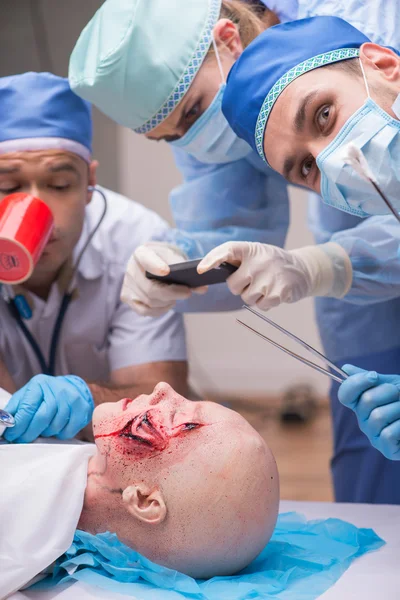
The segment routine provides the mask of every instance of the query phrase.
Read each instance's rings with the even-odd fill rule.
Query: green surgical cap
[[[213,27],[219,19],[221,0],[106,0],[82,32],[71,55],[69,70],[70,86],[76,94],[92,103],[118,123],[141,133],[150,131],[162,122],[171,113],[187,92],[205,57],[212,41]]]

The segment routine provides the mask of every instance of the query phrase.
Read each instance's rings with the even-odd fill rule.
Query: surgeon
[[[146,269],[159,274],[168,273],[168,264],[190,258],[201,257],[220,244],[234,239],[283,246],[289,219],[287,188],[250,146],[233,134],[221,112],[221,103],[228,73],[246,46],[267,26],[275,24],[277,19],[286,20],[333,11],[364,27],[376,42],[400,46],[399,32],[395,24],[400,9],[396,0],[383,1],[346,5],[325,1],[277,2],[277,16],[267,10],[262,14],[252,12],[246,2],[211,0],[180,0],[172,6],[162,0],[107,0],[83,31],[71,56],[69,78],[76,93],[89,100],[116,121],[148,137],[168,140],[184,177],[184,183],[172,192],[170,200],[177,228],[169,233],[167,243],[156,239],[136,251],[130,260],[123,290],[123,299],[141,314],[157,315],[172,308],[180,312],[230,310],[242,306],[242,299],[232,294],[227,286],[212,286],[206,295],[194,295],[185,287],[167,288],[159,283],[146,280],[143,273]],[[379,227],[367,228],[361,241],[357,228],[360,218],[334,210],[314,198],[310,205],[310,226],[321,248],[317,250],[316,263],[328,264],[331,275],[319,284],[319,278],[313,279],[305,291],[340,297],[354,289],[354,303],[365,297],[370,306],[352,306],[334,298],[322,297],[317,299],[317,318],[326,354],[339,363],[355,363],[362,367],[395,372],[400,360],[400,346],[394,325],[400,318],[398,291],[380,281],[387,240],[394,238],[385,232],[394,229],[392,221],[379,223]],[[397,467],[373,448],[359,430],[357,421],[337,400],[337,388],[331,392],[335,443],[332,465],[336,500],[400,503],[400,480]],[[385,231],[377,237],[381,227]]]
[[[89,423],[95,405],[151,390],[163,378],[185,391],[187,373],[184,330],[181,316],[173,312],[156,319],[139,316],[121,302],[119,298],[126,262],[132,251],[154,235],[163,236],[168,227],[157,215],[128,199],[96,185],[97,162],[92,157],[92,127],[90,106],[71,91],[67,80],[48,73],[27,73],[0,79],[0,102],[2,121],[0,132],[0,200],[12,192],[27,192],[42,199],[52,211],[55,225],[52,235],[30,278],[18,286],[3,285],[0,301],[0,357],[3,361],[0,385],[15,393],[5,409],[15,416],[16,425],[5,432],[4,437],[8,442],[30,442],[40,435],[45,437],[72,438]]]
[[[388,212],[387,206],[369,183],[361,178],[345,160],[346,146],[350,142],[363,151],[375,180],[391,199],[395,207],[399,207],[398,153],[397,148],[400,129],[400,56],[392,50],[372,43],[349,24],[337,18],[315,18],[272,29],[260,36],[236,63],[232,70],[223,103],[223,110],[236,133],[253,144],[262,157],[291,181],[322,193],[323,200],[334,207],[363,217]],[[273,291],[274,282],[293,301],[305,295],[299,284],[309,270],[309,280],[324,281],[329,275],[329,268],[312,260],[314,249],[305,249],[279,255],[276,248],[273,262],[270,246],[235,242],[213,249],[199,267],[202,272],[227,260],[241,264],[239,270],[229,278],[229,287],[247,302],[265,308],[279,302]],[[343,369],[351,376],[339,387],[338,399],[355,413],[361,430],[373,446],[389,459],[400,460],[400,420],[399,375],[382,375],[346,364]],[[268,55],[279,44],[286,49],[283,59],[267,61],[266,68],[260,59],[264,52]],[[398,260],[398,235],[396,244],[385,243],[387,264]],[[271,269],[276,271],[275,282],[271,276]],[[282,283],[286,276],[286,291]]]

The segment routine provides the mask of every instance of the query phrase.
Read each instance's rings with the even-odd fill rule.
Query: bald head
[[[99,452],[90,465],[84,515],[94,511],[98,513],[97,523],[86,521],[87,530],[95,533],[108,529],[116,532],[121,540],[155,562],[199,578],[233,574],[248,565],[268,543],[276,522],[279,498],[278,472],[272,454],[259,434],[237,413],[215,403],[186,401],[166,384],[159,384],[151,396],[141,396],[133,402],[104,405],[96,409],[93,421],[95,437]]]

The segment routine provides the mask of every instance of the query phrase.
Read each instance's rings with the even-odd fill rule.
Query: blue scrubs
[[[360,219],[325,206],[319,197],[310,199],[309,223],[318,244],[333,239],[350,252],[355,275],[353,287],[345,301],[325,298],[316,299],[317,321],[326,354],[340,366],[347,362],[383,373],[398,373],[400,369],[400,298],[396,297],[400,284],[400,266],[397,260],[397,239],[391,238],[390,231],[397,233],[396,224],[388,220],[387,231],[378,220],[369,219],[361,225],[366,240],[359,242],[355,228],[360,227]],[[184,183],[172,192],[170,201],[177,228],[169,234],[169,240],[181,246],[190,258],[200,257],[217,245],[230,240],[252,240],[283,246],[290,217],[286,185],[280,177],[269,169],[254,152],[242,160],[227,164],[205,165],[180,150],[174,150],[176,161],[184,177]],[[359,428],[354,414],[339,403],[335,384],[330,393],[333,420],[334,448],[332,468],[336,501],[400,504],[400,462],[390,461],[374,449]],[[363,31],[377,43],[400,47],[400,3],[396,0],[293,0],[265,0],[265,4],[278,12],[282,20],[327,14],[342,17]],[[181,312],[232,310],[241,307],[241,299],[231,295],[226,285],[213,286],[207,295],[179,303]]]
[[[354,304],[330,298],[319,298],[315,300],[317,321],[322,341],[326,353],[337,365],[348,363],[387,374],[400,372],[400,298],[368,305],[368,295],[365,304]],[[372,447],[369,441],[359,428],[355,414],[341,404],[337,397],[338,384],[333,383],[330,392],[334,445],[331,464],[336,502],[360,502],[394,504],[400,504],[400,462],[386,459],[382,454]],[[319,198],[310,201],[310,211],[313,215],[310,225],[319,244],[329,240],[333,231],[340,231],[335,241],[343,240],[346,229],[358,222],[357,218],[324,205]],[[372,288],[376,287],[374,262],[371,258],[371,282]],[[368,265],[364,265],[363,269],[359,268],[356,276],[360,273],[368,274]],[[380,288],[385,288],[385,281],[383,276]],[[397,290],[400,286],[400,277],[398,277]],[[360,299],[351,289],[354,298]],[[358,265],[352,259],[353,265]],[[386,273],[381,268],[380,273]]]

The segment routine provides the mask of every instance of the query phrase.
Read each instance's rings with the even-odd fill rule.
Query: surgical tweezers
[[[0,409],[0,426],[7,427],[11,427],[15,426],[15,420],[13,416],[11,414],[4,410]]]
[[[290,338],[298,343],[305,349],[318,358],[324,361],[336,373],[333,373],[329,370],[301,356],[285,347],[256,330],[239,319],[236,319],[238,323],[245,327],[263,339],[267,341],[284,352],[321,373],[326,375],[335,381],[341,383],[349,376],[325,356],[307,343],[299,338],[295,335],[273,321],[247,305],[244,305],[243,308],[249,311],[286,335]]]

